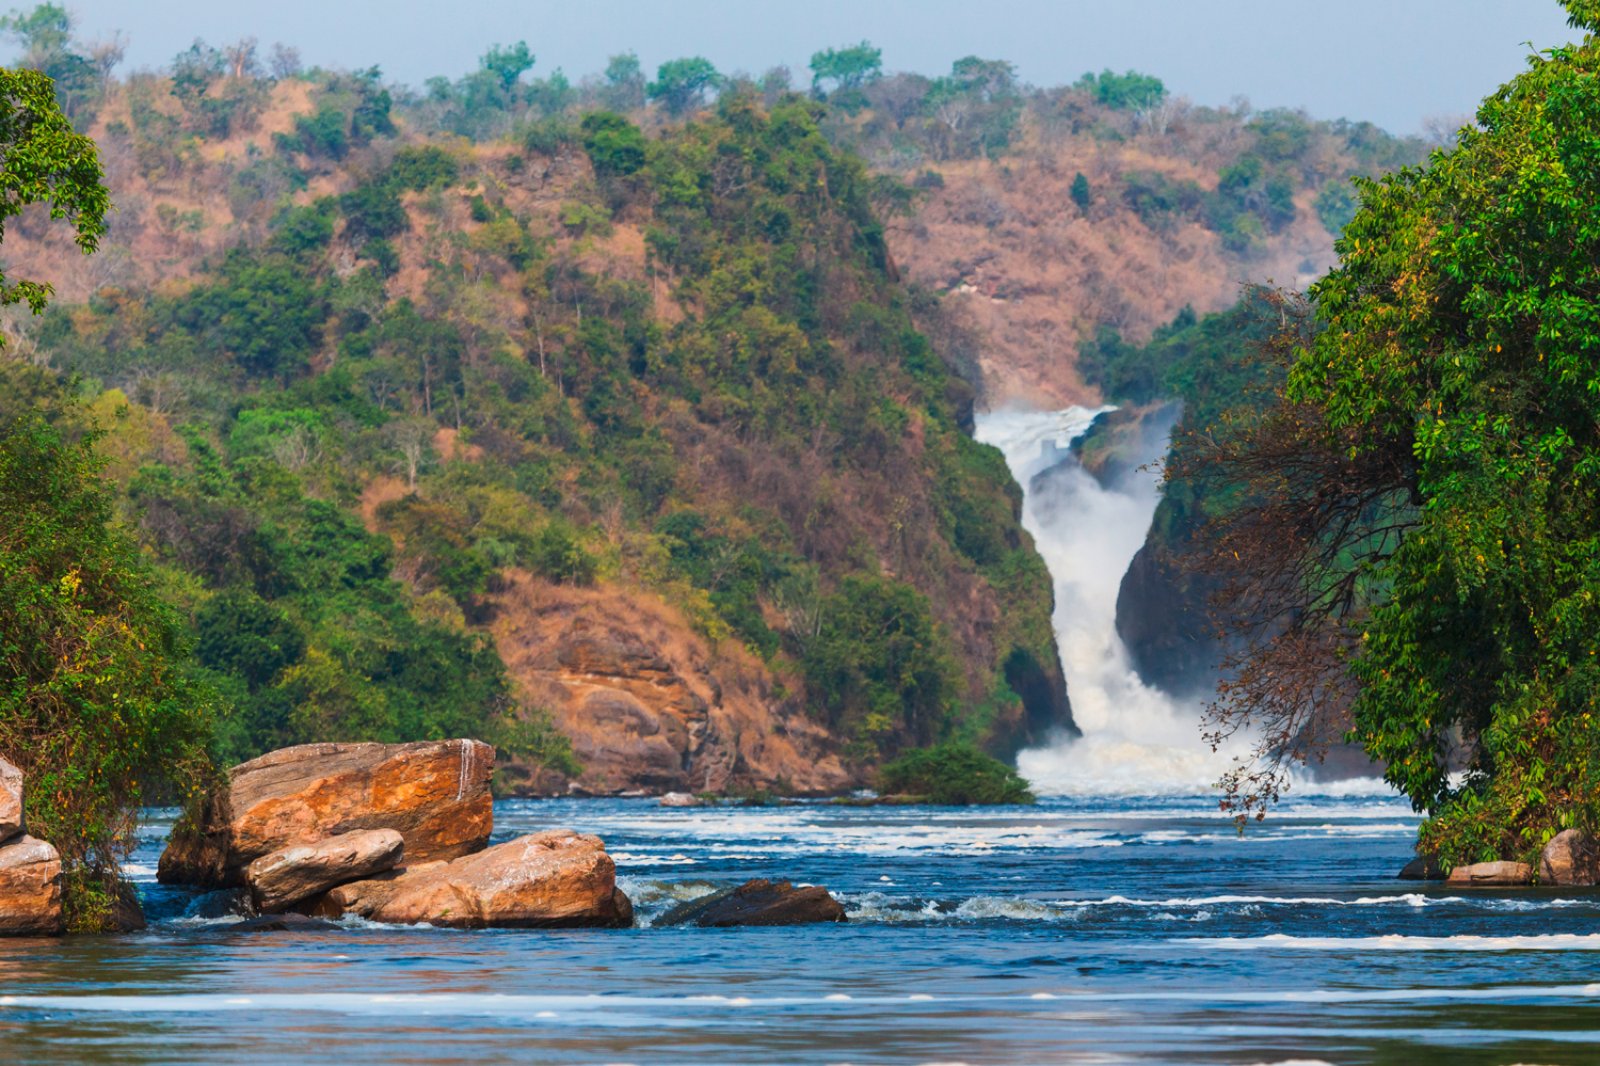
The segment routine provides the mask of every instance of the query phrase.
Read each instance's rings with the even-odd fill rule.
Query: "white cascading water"
[[[1144,468],[1105,488],[1066,455],[1071,441],[1086,431],[1099,410],[1073,408],[1055,412],[995,411],[978,416],[975,437],[1000,449],[1025,495],[1023,522],[1052,574],[1055,588],[1054,623],[1074,717],[1083,734],[1080,738],[1062,736],[1046,746],[1019,754],[1018,769],[1042,795],[1204,794],[1211,791],[1233,760],[1229,752],[1214,753],[1200,736],[1201,705],[1178,701],[1141,681],[1115,628],[1116,604],[1122,578],[1147,535],[1159,498],[1159,472]],[[1042,499],[1030,490],[1033,476],[1065,459],[1068,465],[1054,474]],[[1163,441],[1141,462],[1159,459],[1166,449]]]

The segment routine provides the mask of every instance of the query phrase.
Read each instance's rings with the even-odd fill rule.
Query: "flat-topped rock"
[[[199,827],[180,826],[162,855],[158,875],[163,882],[223,887],[242,885],[251,862],[275,852],[316,843],[334,835],[385,828],[400,833],[407,861],[413,864],[453,858],[483,849],[492,829],[492,800],[488,783],[494,767],[494,748],[478,741],[461,739],[394,745],[375,743],[331,743],[304,745],[274,751],[232,769],[228,786],[206,799]]]
[[[0,846],[0,936],[52,936],[61,934],[64,929],[61,892],[62,868],[58,851],[47,842],[24,835]]]
[[[632,903],[616,888],[614,864],[599,838],[564,829],[524,836],[463,858],[411,867],[395,875],[347,884],[329,892],[306,908],[312,913],[326,917],[352,912],[378,922],[459,927],[612,927],[632,924]]]
[[[790,883],[756,879],[736,887],[718,891],[680,905],[655,920],[654,926],[691,925],[703,927],[755,926],[774,926],[846,921],[844,907],[822,886],[795,887]]]
[[[1532,883],[1534,874],[1533,866],[1525,863],[1498,861],[1453,867],[1446,880],[1448,884],[1475,886],[1505,886],[1526,885]]]
[[[1568,886],[1593,886],[1600,882],[1600,848],[1595,839],[1580,830],[1570,829],[1558,834],[1549,841],[1541,853],[1539,867],[1539,880],[1541,884]]]
[[[21,770],[4,758],[0,758],[0,845],[24,833],[25,829],[23,798],[23,775]]]
[[[257,910],[264,915],[284,911],[300,902],[341,884],[362,879],[395,867],[402,858],[404,843],[401,834],[394,829],[375,829],[338,834],[313,844],[290,847],[256,859],[246,868],[245,879],[252,891]]]

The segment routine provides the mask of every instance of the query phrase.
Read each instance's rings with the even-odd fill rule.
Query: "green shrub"
[[[1011,768],[969,744],[947,743],[934,747],[910,751],[883,766],[877,777],[876,787],[881,794],[915,796],[935,804],[964,805],[1032,804],[1034,798],[1023,779]]]

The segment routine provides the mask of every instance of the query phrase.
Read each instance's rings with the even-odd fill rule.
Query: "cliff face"
[[[583,771],[575,776],[513,761],[506,771],[511,788],[540,793],[582,792],[600,794],[639,791],[737,792],[776,787],[789,793],[822,794],[840,791],[858,782],[837,757],[834,737],[804,714],[802,701],[780,693],[774,678],[760,662],[733,645],[714,652],[683,616],[658,600],[606,590],[563,587],[518,572],[497,597],[493,638],[512,678],[532,704],[549,709],[556,725],[570,738]]]

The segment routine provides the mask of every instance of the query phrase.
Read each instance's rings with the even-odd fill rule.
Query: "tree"
[[[105,231],[105,216],[111,204],[103,182],[103,173],[93,141],[76,133],[59,107],[51,79],[33,70],[0,70],[0,147],[4,153],[0,168],[0,241],[4,238],[6,220],[16,216],[32,203],[48,204],[51,218],[67,221],[73,227],[75,244],[86,254],[93,253]],[[48,283],[8,278],[0,268],[0,306],[26,302],[36,314],[42,311],[52,291]]]
[[[523,75],[535,66],[535,57],[524,40],[508,46],[494,45],[480,59],[480,68],[494,77],[502,91],[509,93]]]
[[[1139,111],[1155,106],[1166,96],[1166,89],[1160,78],[1129,70],[1121,75],[1107,69],[1099,74],[1087,73],[1076,83],[1076,87],[1087,90],[1103,105],[1118,110]]]
[[[708,60],[698,56],[671,60],[659,65],[656,80],[646,88],[650,99],[660,102],[670,114],[676,117],[704,104],[706,94],[721,85],[723,78]]]
[[[64,866],[68,928],[90,931],[107,927],[121,890],[118,863],[131,849],[140,808],[167,787],[183,800],[193,799],[211,772],[207,751],[215,698],[186,674],[182,625],[156,594],[134,543],[114,518],[111,493],[89,435],[73,443],[36,413],[0,426],[0,615],[0,752],[27,775],[26,814],[30,830],[59,849]]]
[[[629,176],[642,169],[646,161],[647,142],[641,130],[623,116],[610,112],[593,112],[585,117],[581,124],[584,149],[589,156],[597,177],[605,180]]]
[[[604,85],[601,95],[605,106],[614,111],[625,113],[643,107],[646,101],[646,80],[636,53],[629,52],[611,56],[603,73]]]
[[[1385,777],[1428,814],[1420,844],[1447,864],[1494,858],[1526,859],[1562,827],[1600,828],[1600,641],[1592,616],[1600,594],[1600,478],[1600,185],[1600,97],[1592,89],[1600,70],[1600,2],[1567,0],[1572,24],[1587,33],[1581,44],[1552,49],[1488,99],[1453,151],[1375,182],[1360,181],[1362,204],[1337,245],[1339,264],[1312,289],[1320,331],[1298,343],[1281,402],[1221,457],[1268,489],[1273,510],[1295,516],[1285,543],[1261,546],[1256,572],[1276,583],[1276,635],[1256,642],[1218,712],[1225,727],[1265,714],[1293,726],[1307,723],[1328,696],[1348,698],[1351,735],[1385,766]],[[1313,651],[1317,669],[1274,677],[1270,659],[1295,643]],[[1236,507],[1222,532],[1259,530],[1259,522]]]
[[[852,92],[881,77],[882,51],[864,40],[856,45],[836,49],[830,48],[813,54],[809,65],[813,75],[813,91],[823,95],[823,82],[831,82],[835,92]]]
[[[19,66],[40,72],[52,80],[61,107],[70,118],[83,117],[102,94],[108,67],[121,58],[119,46],[114,46],[99,56],[83,54],[82,46],[74,42],[74,19],[64,7],[51,3],[37,5],[31,12],[14,11],[0,20],[0,33],[18,40],[24,50]]]
[[[1078,172],[1071,185],[1070,194],[1074,204],[1078,207],[1080,212],[1087,212],[1091,202],[1091,191],[1088,179],[1082,172]]]

